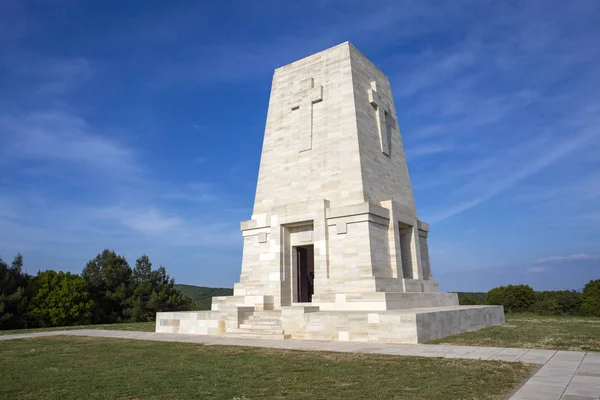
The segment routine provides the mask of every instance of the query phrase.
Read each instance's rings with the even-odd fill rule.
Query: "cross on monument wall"
[[[291,110],[299,110],[298,115],[299,120],[298,139],[298,145],[299,151],[311,150],[312,146],[313,114],[313,104],[314,104],[323,100],[322,86],[315,87],[314,78],[310,78],[300,82],[301,91],[295,94],[295,98],[292,104]]]

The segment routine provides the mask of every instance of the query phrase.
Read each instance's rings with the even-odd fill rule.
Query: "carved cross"
[[[391,131],[392,127],[390,126],[394,121],[389,107],[386,101],[378,91],[376,82],[372,81],[368,93],[369,101],[375,109],[377,118],[377,126],[380,139],[381,150],[384,154],[389,156],[391,151]]]
[[[298,134],[299,150],[300,152],[312,149],[313,105],[313,104],[323,100],[322,90],[322,86],[314,87],[314,78],[310,78],[305,80],[301,81],[301,90],[294,95],[294,100],[291,107],[291,110],[299,110],[299,130]]]

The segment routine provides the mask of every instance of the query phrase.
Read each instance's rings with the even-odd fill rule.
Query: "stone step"
[[[224,335],[226,337],[244,339],[257,339],[278,340],[283,340],[290,339],[292,335],[282,334],[267,334],[260,332],[252,332],[250,333],[228,333]]]
[[[255,330],[266,331],[278,331],[282,332],[282,328],[281,324],[255,324],[243,323],[238,327],[241,329]]]
[[[234,333],[252,333],[257,332],[263,334],[284,334],[284,332],[281,328],[277,329],[278,328],[272,329],[258,329],[245,327],[239,326],[241,327],[234,331]]]
[[[254,311],[251,315],[251,316],[255,316],[263,318],[281,318],[281,311],[277,310],[260,310],[258,311]]]
[[[253,317],[249,317],[244,320],[247,322],[257,322],[276,323],[280,324],[281,322],[281,318],[267,318]]]
[[[279,329],[259,330],[240,327],[240,328],[235,331],[226,333],[225,336],[231,337],[242,338],[265,339],[287,339],[291,338],[291,335],[286,335],[283,330]]]

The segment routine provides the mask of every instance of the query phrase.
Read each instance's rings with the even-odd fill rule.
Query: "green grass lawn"
[[[41,328],[10,330],[0,330],[0,335],[29,333],[51,331],[82,329],[97,329],[120,330],[140,331],[151,332],[155,332],[155,321],[150,322],[121,323],[109,324],[86,325],[59,327]]]
[[[477,331],[464,333],[435,340],[427,343],[442,344],[469,345],[503,347],[512,347],[585,351],[600,351],[600,318],[575,317],[569,316],[545,317],[532,314],[514,314],[506,316],[506,324],[489,327]]]
[[[306,352],[268,349],[112,339],[58,336],[0,342],[0,399],[24,399],[213,399],[425,399],[503,399],[537,368],[533,365],[495,361],[391,356],[349,353]]]

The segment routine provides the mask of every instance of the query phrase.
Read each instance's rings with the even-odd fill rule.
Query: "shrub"
[[[506,286],[501,286],[490,290],[486,295],[486,304],[499,305],[504,306],[506,312],[514,312],[531,311],[532,306],[536,300],[536,296],[534,291],[529,285],[510,285]]]
[[[540,315],[546,316],[550,316],[563,315],[564,313],[561,306],[555,298],[547,297],[542,297],[535,302],[532,307],[532,311]]]
[[[593,280],[587,283],[584,288],[581,297],[581,314],[587,316],[593,316],[600,317],[600,279],[596,280]]]
[[[579,292],[563,290],[564,291],[552,291],[536,292],[536,302],[533,306],[532,311],[539,313],[541,315],[578,315],[580,310],[581,302],[581,296]]]

